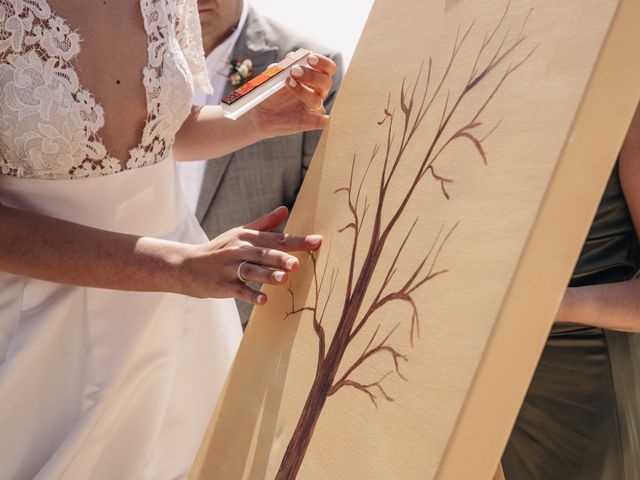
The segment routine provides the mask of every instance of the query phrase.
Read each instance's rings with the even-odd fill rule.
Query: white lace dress
[[[185,478],[241,337],[240,324],[233,300],[197,300],[175,294],[139,293],[76,287],[0,273],[0,479],[143,480]],[[194,85],[208,89],[201,46],[196,0],[140,0],[148,42],[148,63],[144,70],[148,117],[140,145],[131,150],[125,166],[108,154],[99,136],[105,115],[91,93],[81,87],[70,61],[80,50],[80,39],[44,0],[0,0],[0,202],[6,205],[112,231],[170,239],[190,243],[204,242],[206,237],[186,207],[175,172],[172,149],[175,133],[190,111]]]

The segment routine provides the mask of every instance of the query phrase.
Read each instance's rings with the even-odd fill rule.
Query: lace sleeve
[[[201,35],[201,30],[197,5],[197,0],[176,0],[177,5],[176,34],[179,43],[187,60],[193,79],[193,86],[202,90],[207,93],[212,93],[212,88],[208,78],[206,67]]]

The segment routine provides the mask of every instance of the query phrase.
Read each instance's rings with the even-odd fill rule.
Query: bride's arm
[[[225,118],[222,113],[222,109],[218,106],[208,106],[198,107],[194,106],[189,116],[176,136],[174,148],[174,155],[177,161],[183,161],[216,158],[227,154],[259,141],[265,138],[258,129],[254,126],[249,114],[245,115],[234,121]]]
[[[332,77],[336,70],[336,64],[330,59],[320,55],[312,55],[309,59],[310,66],[292,69],[292,77],[287,82],[287,86],[251,111],[234,121],[223,117],[221,108],[217,106],[194,107],[191,113],[176,136],[174,151],[176,159],[180,161],[216,158],[266,138],[276,136],[323,128],[327,121],[322,104],[332,86]]]
[[[0,205],[0,270],[7,272],[61,283],[106,288],[145,291],[179,291],[179,267],[185,253],[183,245],[175,243],[100,230]]]
[[[250,262],[242,272],[244,278],[251,281],[281,285],[287,282],[287,272],[297,269],[298,259],[284,251],[314,250],[320,245],[320,239],[316,236],[303,237],[285,236],[269,231],[278,227],[287,217],[286,209],[282,208],[263,216],[245,227],[234,229],[205,244],[193,245],[105,231],[7,207],[0,204],[0,271],[66,284],[132,291],[156,291],[178,293],[198,297],[236,297],[255,304],[265,303],[266,297],[248,287],[237,279],[237,266],[244,261]]]

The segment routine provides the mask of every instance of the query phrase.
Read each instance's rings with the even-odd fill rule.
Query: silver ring
[[[248,280],[244,278],[241,271],[243,266],[248,263],[247,261],[243,261],[238,265],[237,270],[237,276],[239,280],[243,283],[247,283],[249,281]]]

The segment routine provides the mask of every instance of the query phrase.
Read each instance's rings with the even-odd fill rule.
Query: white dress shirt
[[[247,0],[244,0],[240,20],[237,27],[231,35],[208,55],[206,59],[206,66],[210,82],[213,88],[213,94],[209,95],[199,90],[195,92],[194,105],[218,105],[222,98],[231,68],[230,62],[232,53],[239,36],[246,22],[248,11]],[[183,191],[188,205],[192,212],[195,212],[203,181],[207,160],[197,160],[195,161],[178,162],[178,170]]]

